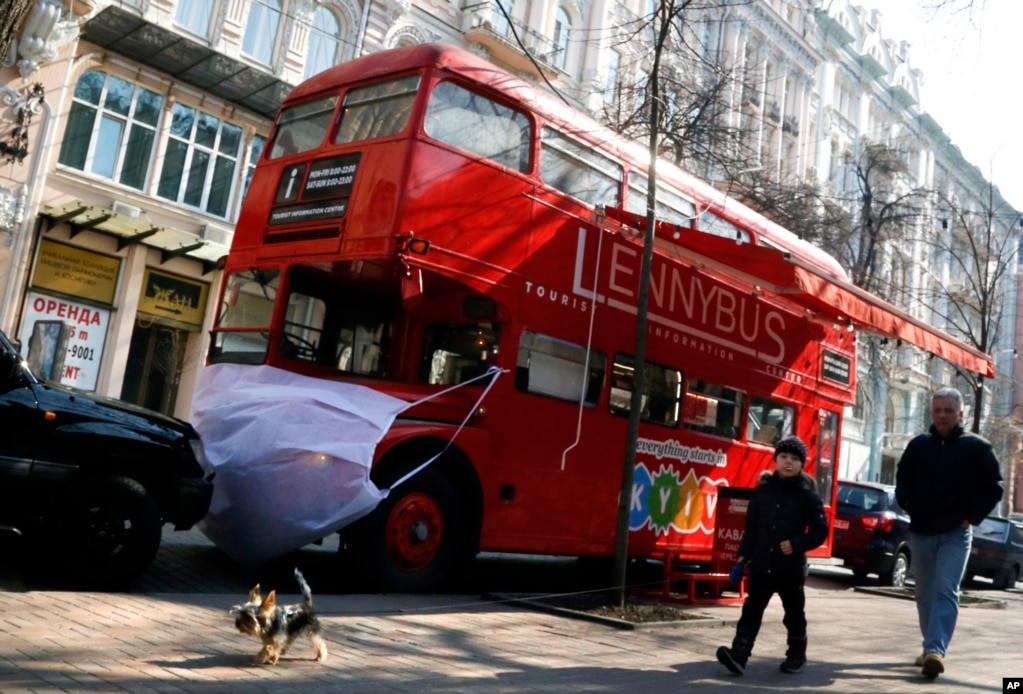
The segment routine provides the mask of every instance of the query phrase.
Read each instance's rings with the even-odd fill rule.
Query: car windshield
[[[885,490],[860,487],[840,486],[838,494],[838,504],[869,512],[876,511],[884,511],[888,509],[888,499]]]

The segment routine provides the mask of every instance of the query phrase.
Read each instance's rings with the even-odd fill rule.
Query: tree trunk
[[[6,0],[7,7],[4,12],[0,13],[0,63],[6,58],[11,47],[14,38],[23,21],[30,9],[32,0]]]

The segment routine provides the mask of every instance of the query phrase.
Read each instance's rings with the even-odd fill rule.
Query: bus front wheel
[[[461,511],[455,491],[443,473],[428,467],[389,493],[373,512],[353,528],[352,538],[355,566],[364,579],[377,589],[393,592],[421,593],[433,590],[451,573],[463,543]]]

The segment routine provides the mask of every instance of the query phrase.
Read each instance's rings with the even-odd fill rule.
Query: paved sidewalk
[[[777,671],[785,649],[780,604],[773,600],[745,677],[730,676],[713,658],[716,647],[730,641],[738,606],[692,608],[716,620],[717,626],[685,624],[622,630],[604,625],[465,596],[316,595],[331,654],[325,664],[313,663],[308,643],[298,642],[277,667],[249,664],[259,647],[255,640],[236,632],[227,612],[244,595],[200,593],[86,594],[50,591],[0,592],[0,692],[22,692],[338,692],[710,692],[733,691],[862,692],[1001,692],[1002,677],[1023,675],[1023,594],[986,591],[986,595],[1006,598],[1005,608],[964,607],[947,663],[947,674],[930,683],[910,664],[920,649],[914,604],[907,600],[861,592],[812,579],[807,598],[810,623],[810,663],[801,674],[786,675]],[[280,586],[282,599],[299,600],[293,586]]]

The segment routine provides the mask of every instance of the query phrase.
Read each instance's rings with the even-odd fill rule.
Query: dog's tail
[[[312,608],[313,602],[311,589],[300,570],[296,566],[294,573],[307,607]]]

